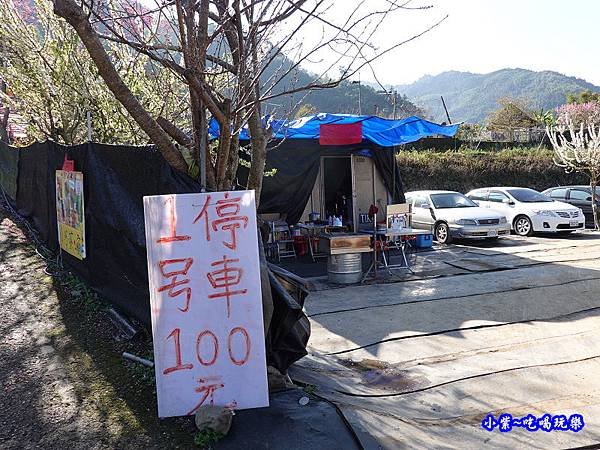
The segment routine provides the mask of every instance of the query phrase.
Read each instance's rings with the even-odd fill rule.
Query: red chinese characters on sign
[[[208,377],[203,379],[201,378],[197,380],[199,385],[195,390],[196,393],[200,393],[202,394],[199,401],[186,415],[191,415],[195,413],[200,407],[204,405],[207,399],[209,405],[214,405],[214,393],[225,386],[222,382],[221,377],[217,376],[213,377]]]
[[[205,405],[220,405],[231,408],[259,407],[268,405],[268,394],[260,293],[260,276],[257,243],[254,193],[250,191],[144,197],[144,202],[148,250],[151,299],[159,417],[193,414]],[[246,389],[247,381],[252,379],[252,389]]]
[[[207,274],[207,277],[212,287],[220,292],[213,293],[208,295],[208,298],[212,299],[225,297],[227,308],[227,316],[229,319],[231,310],[230,298],[235,295],[242,295],[247,293],[247,289],[236,289],[232,290],[231,288],[240,284],[243,272],[243,269],[236,267],[232,267],[228,264],[239,262],[239,259],[228,259],[224,254],[223,259],[215,261],[210,266],[215,267],[221,266],[223,267]]]
[[[223,241],[224,246],[232,250],[237,250],[237,230],[241,228],[246,228],[248,224],[248,217],[244,215],[240,215],[241,205],[241,197],[236,197],[230,198],[229,193],[225,193],[223,199],[216,201],[214,209],[217,217],[211,221],[209,217],[209,207],[212,196],[208,195],[200,212],[194,220],[195,223],[202,219],[204,220],[205,233],[207,242],[211,240],[209,225],[210,221],[210,227],[215,232],[221,230],[229,233],[229,240]]]
[[[179,259],[160,260],[158,264],[162,277],[171,279],[169,283],[162,286],[157,289],[158,292],[168,291],[168,295],[172,298],[177,297],[181,294],[185,293],[185,303],[183,308],[178,308],[180,311],[185,312],[189,311],[189,306],[192,294],[190,286],[180,287],[188,284],[191,280],[187,277],[190,269],[193,263],[193,258],[181,258]],[[177,278],[180,276],[185,278]]]
[[[176,230],[177,220],[173,196],[169,196],[169,198],[165,201],[165,205],[169,204],[170,206],[169,226],[170,232],[169,236],[159,238],[156,242],[159,243],[164,243],[182,241],[187,241],[191,240],[191,236],[187,235],[177,235]]]
[[[193,258],[179,258],[177,259],[165,259],[158,262],[158,267],[163,278],[171,278],[170,282],[161,286],[156,290],[160,292],[168,291],[169,297],[174,298],[179,296],[185,293],[185,302],[183,308],[179,307],[179,311],[186,312],[189,310],[190,301],[192,296],[192,291],[188,284],[190,281],[188,273],[193,263]],[[170,195],[164,204],[169,206],[169,236],[163,236],[156,240],[157,244],[171,243],[191,240],[191,236],[187,235],[178,235],[176,230],[177,218],[175,208],[174,197]],[[187,287],[180,287],[185,285]]]

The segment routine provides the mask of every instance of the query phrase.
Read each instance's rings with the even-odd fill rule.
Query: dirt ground
[[[106,306],[73,277],[66,274],[56,277],[48,275],[47,262],[38,255],[36,248],[0,206],[0,303],[2,307],[0,318],[0,379],[2,383],[0,394],[0,449],[42,448],[47,449],[110,449],[194,448],[194,427],[191,418],[158,420],[153,382],[154,376],[152,369],[124,362],[120,355],[124,350],[146,357],[151,355],[150,338],[143,332],[131,342],[114,340],[117,330],[108,319],[104,310]]]

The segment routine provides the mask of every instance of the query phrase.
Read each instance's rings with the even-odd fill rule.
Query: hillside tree
[[[600,92],[596,92],[589,90],[585,90],[575,94],[567,94],[567,103],[572,104],[582,104],[594,102],[596,103],[600,103]]]
[[[516,129],[529,128],[535,127],[538,123],[524,100],[511,98],[503,98],[498,101],[500,107],[494,111],[488,116],[486,126],[489,130],[503,132],[511,132]]]

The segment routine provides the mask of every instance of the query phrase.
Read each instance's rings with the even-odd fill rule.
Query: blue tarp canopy
[[[440,125],[415,116],[400,120],[385,119],[380,117],[322,113],[313,116],[309,116],[290,121],[286,120],[277,120],[267,117],[263,120],[273,129],[273,139],[320,139],[320,125],[331,124],[347,125],[362,122],[362,128],[363,140],[369,141],[382,147],[391,147],[417,141],[422,138],[437,135],[451,137],[455,135],[459,125]],[[212,139],[218,137],[220,127],[214,118],[210,121],[209,132]],[[240,140],[248,140],[250,136],[247,128],[243,128],[240,134]]]

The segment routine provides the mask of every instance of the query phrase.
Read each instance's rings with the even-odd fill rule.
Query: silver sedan
[[[405,194],[407,202],[412,204],[412,227],[420,229],[428,229],[432,231],[436,240],[440,243],[449,244],[454,238],[475,239],[496,239],[510,234],[510,225],[503,214],[489,209],[480,207],[463,194],[451,191],[414,191]]]

